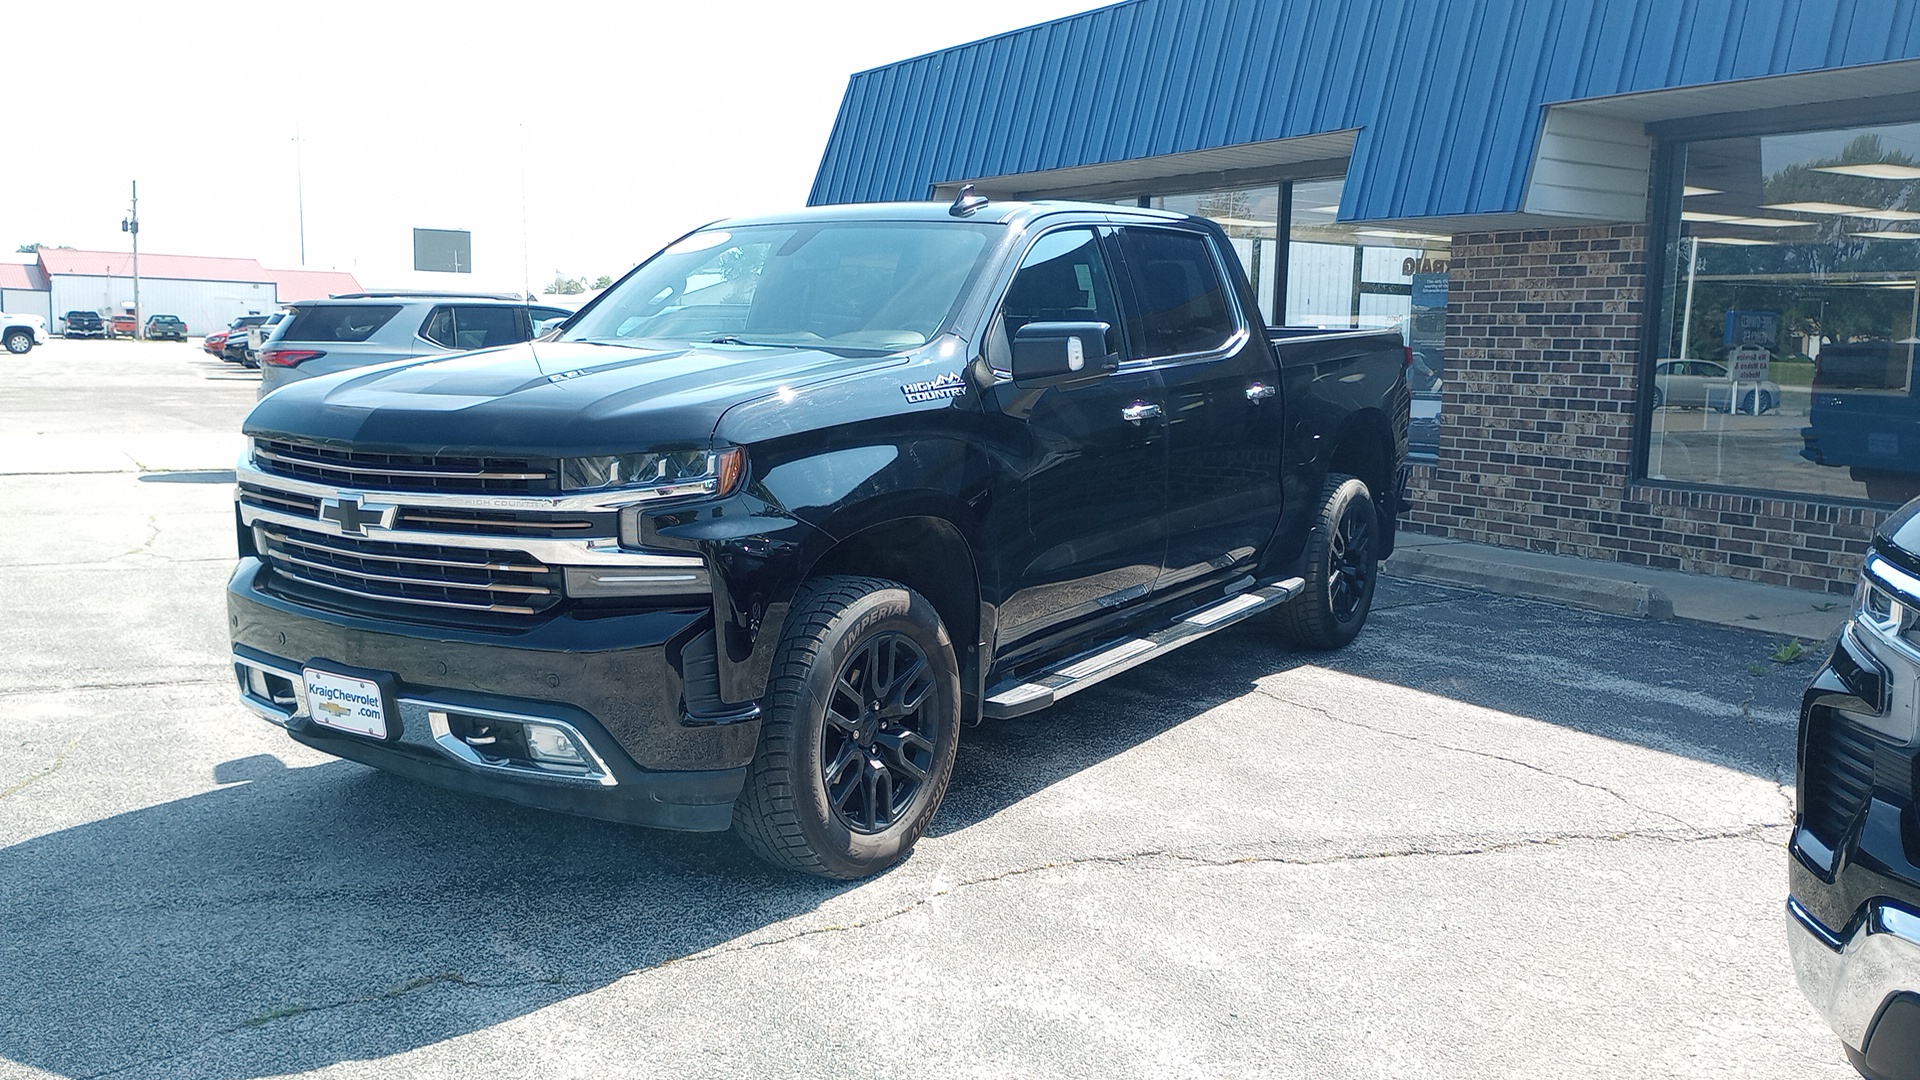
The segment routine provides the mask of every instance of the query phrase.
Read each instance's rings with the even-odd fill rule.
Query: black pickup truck
[[[1024,715],[1214,631],[1267,612],[1285,638],[1310,649],[1344,646],[1363,626],[1401,504],[1409,399],[1399,333],[1268,329],[1226,237],[1210,221],[1150,210],[1066,203],[962,201],[825,208],[703,227],[656,254],[559,329],[532,343],[304,380],[266,396],[245,423],[251,446],[237,473],[239,563],[228,588],[234,667],[243,701],[309,747],[450,787],[589,816],[678,829],[728,829],[776,865],[844,879],[874,872],[902,858],[926,828],[949,782],[961,724]]]

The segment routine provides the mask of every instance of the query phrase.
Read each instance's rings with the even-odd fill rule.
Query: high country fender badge
[[[943,399],[951,399],[963,395],[967,389],[964,377],[959,372],[949,372],[927,381],[904,384],[900,388],[910,404]]]

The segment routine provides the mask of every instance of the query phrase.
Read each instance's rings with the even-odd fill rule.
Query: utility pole
[[[132,181],[132,205],[129,217],[123,219],[122,228],[132,237],[132,258],[134,305],[134,331],[137,340],[144,338],[144,327],[142,323],[139,290],[140,277],[139,272],[138,243],[139,221],[137,215],[137,181]]]

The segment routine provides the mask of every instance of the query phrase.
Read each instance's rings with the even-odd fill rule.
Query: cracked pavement
[[[567,818],[426,788],[305,750],[239,708],[230,689],[221,590],[232,556],[230,494],[215,452],[252,399],[252,385],[190,346],[58,341],[10,364],[0,426],[33,468],[0,469],[0,490],[35,513],[0,520],[0,802],[0,1079],[34,1077],[908,1077],[1849,1077],[1836,1043],[1794,988],[1781,922],[1796,701],[1813,661],[1750,675],[1777,643],[1762,633],[1635,621],[1391,580],[1361,640],[1336,655],[1293,653],[1259,625],[1231,629],[1023,721],[966,731],[949,801],[912,859],[877,880],[852,885],[787,878],[757,865],[723,835],[674,835]],[[109,434],[121,459],[153,461],[142,440],[160,439],[183,480],[105,467],[54,476],[58,450],[93,431]]]

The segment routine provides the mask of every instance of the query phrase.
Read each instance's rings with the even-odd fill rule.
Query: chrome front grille
[[[402,506],[394,517],[393,529],[414,532],[570,539],[617,536],[619,515],[615,512],[575,511],[561,512],[497,510],[442,505]],[[320,521],[321,496],[244,481],[239,482],[239,501],[245,506],[311,521]],[[381,492],[368,496],[383,501],[404,501],[406,494]]]
[[[332,601],[328,606],[363,609],[368,605],[389,605],[509,617],[538,615],[559,603],[562,597],[561,573],[520,551],[391,542],[325,534],[274,524],[260,524],[255,529],[256,545],[272,569],[276,580],[296,591],[317,590]]]
[[[289,440],[255,439],[253,459],[262,471],[295,479],[359,489],[386,491],[447,492],[502,494],[546,494],[559,492],[557,460],[515,457],[397,454],[343,449]]]

